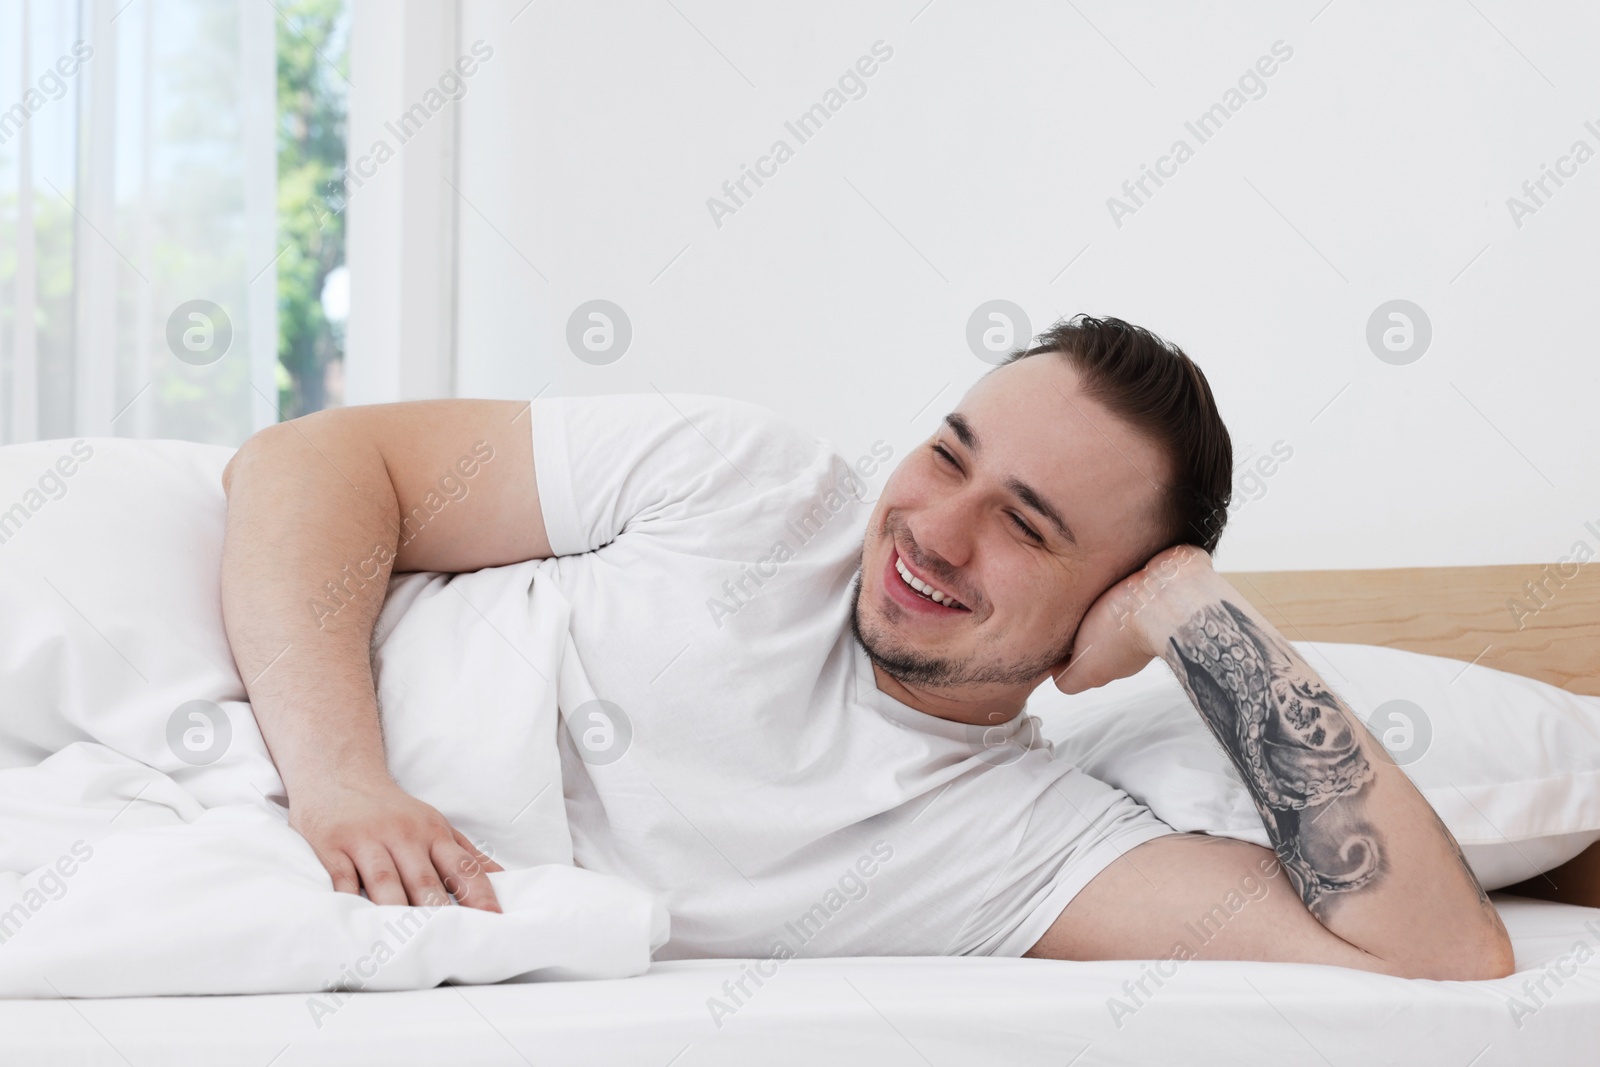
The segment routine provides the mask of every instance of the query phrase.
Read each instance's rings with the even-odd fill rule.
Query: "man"
[[[764,408],[680,395],[404,403],[318,413],[256,434],[230,462],[222,592],[229,638],[290,800],[291,822],[316,849],[336,888],[391,905],[455,896],[469,906],[497,908],[484,871],[497,869],[437,811],[401,792],[386,772],[368,648],[384,581],[340,589],[341,609],[329,612],[321,588],[353,560],[379,560],[382,570],[466,571],[540,558],[572,605],[572,639],[596,688],[627,716],[632,745],[618,760],[591,760],[568,729],[559,739],[576,862],[637,880],[667,899],[674,935],[657,956],[988,954],[1084,959],[1169,957],[1317,962],[1410,977],[1488,980],[1513,971],[1510,938],[1446,827],[1373,737],[1268,622],[1211,569],[1210,554],[1225,522],[1232,449],[1203,375],[1180,350],[1126,322],[1076,317],[977,382],[929,440],[897,466],[870,514],[844,461]],[[1034,744],[1024,702],[1046,678],[1073,694],[1137,672],[1156,655],[1167,661],[1251,789],[1275,848],[1173,831],[1142,806]],[[1189,922],[1262,882],[1270,886],[1200,946],[1189,941]],[[469,453],[482,459],[465,494],[442,501],[435,487]]]

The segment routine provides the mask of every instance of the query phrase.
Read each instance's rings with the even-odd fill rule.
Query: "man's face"
[[[866,529],[851,625],[878,669],[958,718],[966,712],[948,701],[1011,702],[1013,710],[1066,655],[1083,614],[1099,595],[1161,547],[1156,520],[1169,465],[1158,448],[1079,391],[1077,375],[1057,354],[1042,354],[999,368],[975,384],[931,438],[901,462],[886,485]],[[897,560],[920,580],[953,597],[960,606],[944,607],[920,595],[899,576]]]

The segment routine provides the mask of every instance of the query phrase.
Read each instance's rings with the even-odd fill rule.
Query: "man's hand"
[[[434,808],[414,798],[389,781],[359,786],[329,784],[306,796],[296,793],[291,801],[290,825],[305,837],[332,878],[335,890],[355,894],[364,888],[373,904],[445,905],[454,897],[459,904],[493,912],[501,912],[487,875],[504,869],[479,851]]]
[[[1065,694],[1077,694],[1137,673],[1160,653],[1161,634],[1173,621],[1187,616],[1193,608],[1218,594],[1218,587],[1231,588],[1214,572],[1209,554],[1194,545],[1179,545],[1165,550],[1150,559],[1143,568],[1107,589],[1089,608],[1079,626],[1068,661],[1054,676],[1056,687]]]

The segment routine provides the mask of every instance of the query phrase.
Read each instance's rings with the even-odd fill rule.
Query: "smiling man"
[[[674,929],[657,957],[983,954],[1081,959],[1170,957],[1318,962],[1411,977],[1477,980],[1511,973],[1510,939],[1447,829],[1353,714],[1209,563],[1226,517],[1232,449],[1203,375],[1181,351],[1126,322],[1081,317],[1060,324],[979,381],[868,505],[841,456],[768,410],[733,400],[671,394],[394,404],[321,413],[258,433],[231,462],[223,587],[227,632],[289,797],[291,822],[318,852],[335,888],[386,903],[421,903],[452,891],[467,905],[495,909],[486,860],[438,811],[403,793],[387,774],[368,651],[384,581],[339,584],[337,613],[312,607],[352,559],[389,571],[466,571],[537,558],[570,604],[570,635],[596,691],[630,717],[631,748],[599,758],[565,730],[558,739],[576,863],[643,883],[666,901]],[[1131,798],[1053,756],[1024,705],[1042,682],[1076,693],[1136,672],[1158,655],[1172,668],[1252,793],[1275,848],[1176,832]],[[704,601],[760,560],[758,586],[733,614],[707,619]],[[1243,888],[1250,901],[1200,946],[1186,940],[1192,924]],[[445,504],[433,487],[470,454],[472,484]],[[797,548],[785,534],[821,514]]]

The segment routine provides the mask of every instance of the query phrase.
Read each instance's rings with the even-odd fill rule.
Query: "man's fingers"
[[[463,849],[472,855],[488,872],[503,872],[504,868],[490,858],[479,849],[467,838],[457,830],[452,827],[452,834],[457,844]]]
[[[295,810],[290,821],[312,847],[338,891],[355,894],[364,890],[371,903],[388,906],[448,906],[454,898],[465,905],[492,912],[502,911],[487,875],[504,870],[452,826],[437,810],[399,791],[397,787],[386,787],[374,793],[351,789],[339,795],[314,797],[309,807]]]
[[[1074,695],[1096,687],[1103,683],[1098,676],[1101,672],[1095,671],[1091,655],[1094,645],[1090,644],[1081,650],[1074,649],[1065,667],[1054,676],[1054,681],[1058,690],[1067,695]]]
[[[435,843],[431,854],[435,867],[443,877],[445,885],[462,905],[498,913],[502,911],[488,877],[488,868],[476,849],[469,851],[452,842],[440,841]]]
[[[376,904],[389,905],[407,905],[406,890],[390,854],[382,845],[372,844],[352,856],[363,886],[366,890],[369,900]]]
[[[330,855],[314,849],[319,859],[330,874],[335,891],[358,895],[360,890],[360,879],[355,866],[348,856],[341,852],[337,852]]]
[[[429,854],[419,849],[394,849],[391,854],[410,904],[417,906],[446,906],[451,904],[450,895],[435,870]]]

